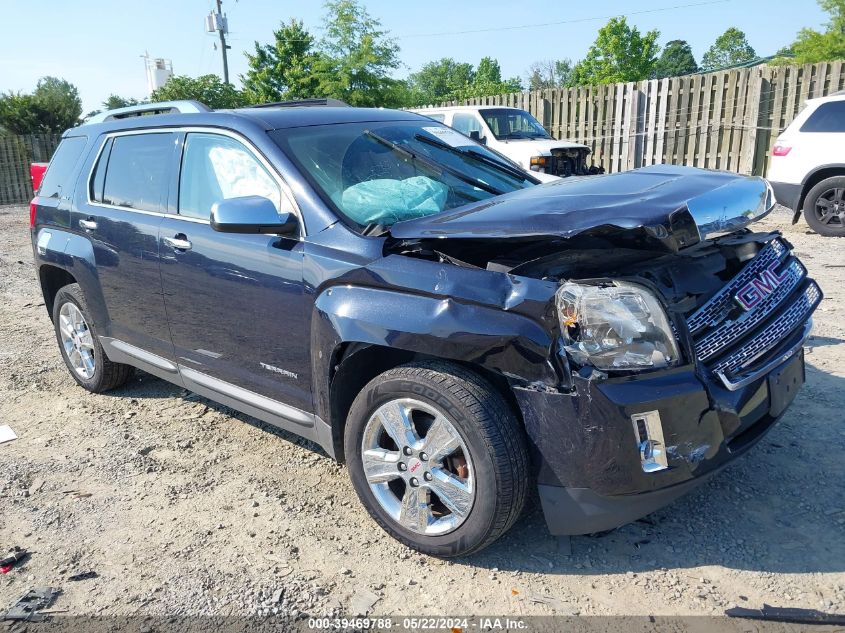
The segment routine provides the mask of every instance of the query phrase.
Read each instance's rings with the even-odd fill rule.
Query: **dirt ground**
[[[29,560],[0,578],[0,611],[32,586],[51,585],[64,591],[54,606],[74,614],[133,615],[315,615],[363,612],[398,615],[498,614],[711,615],[733,606],[759,607],[764,603],[845,613],[845,264],[845,241],[810,234],[803,221],[793,228],[783,208],[764,220],[764,227],[782,229],[825,292],[807,354],[807,383],[782,421],[750,453],[694,493],[653,515],[603,536],[560,540],[548,536],[539,509],[534,505],[505,537],[480,554],[448,562],[415,553],[383,534],[360,506],[344,469],[300,440],[143,373],[114,393],[92,396],[76,385],[63,366],[35,278],[25,207],[4,207],[0,213],[0,422],[11,425],[20,438],[0,446],[0,549],[18,545],[34,552]],[[68,576],[94,570],[99,577],[73,583]]]

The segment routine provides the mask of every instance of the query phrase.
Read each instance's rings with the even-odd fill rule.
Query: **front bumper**
[[[572,395],[517,388],[515,392],[531,444],[542,506],[550,532],[556,535],[588,534],[616,528],[661,508],[701,484],[755,444],[771,428],[794,398],[804,379],[803,350],[751,383],[733,392],[698,375],[692,367],[680,368],[640,377],[598,380],[576,377],[576,390]],[[650,472],[644,470],[632,415],[658,411],[666,447],[667,468]]]

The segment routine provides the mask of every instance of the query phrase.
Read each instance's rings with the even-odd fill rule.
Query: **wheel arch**
[[[51,320],[53,317],[53,309],[55,298],[61,288],[77,282],[76,278],[68,271],[61,267],[50,264],[44,264],[39,267],[38,275],[46,309]]]
[[[56,294],[60,288],[70,283],[78,283],[88,303],[93,322],[105,331],[105,326],[108,322],[108,311],[102,296],[102,290],[97,272],[93,245],[88,237],[50,226],[40,229],[34,241],[34,256],[40,285],[48,314],[52,319],[52,309]]]
[[[338,345],[332,353],[332,370],[329,377],[330,416],[333,448],[335,456],[340,463],[344,461],[343,438],[348,414],[354,400],[360,392],[372,379],[393,368],[416,361],[427,360],[438,360],[453,364],[473,372],[492,385],[503,397],[522,426],[523,423],[520,408],[509,381],[505,376],[480,365],[418,352],[414,352],[371,343],[353,342],[346,342]]]
[[[832,164],[820,166],[808,174],[802,184],[801,194],[797,206],[796,216],[803,212],[804,203],[807,195],[812,188],[820,182],[830,177],[845,176],[845,163],[840,164]]]

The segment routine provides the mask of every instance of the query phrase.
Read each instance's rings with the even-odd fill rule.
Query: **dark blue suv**
[[[775,205],[765,180],[683,167],[655,166],[618,174],[542,184],[500,155],[429,118],[406,112],[294,103],[215,112],[196,102],[172,102],[114,110],[66,133],[31,207],[32,240],[39,279],[64,360],[77,383],[95,393],[123,385],[135,367],[318,443],[330,455],[347,463],[355,489],[374,520],[401,542],[434,555],[455,556],[483,548],[515,522],[535,484],[550,528],[554,534],[581,534],[611,529],[659,508],[697,485],[754,444],[787,408],[804,379],[803,344],[822,293],[780,235],[746,228]]]

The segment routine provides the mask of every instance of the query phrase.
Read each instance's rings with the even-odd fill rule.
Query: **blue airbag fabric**
[[[438,213],[444,209],[449,187],[426,176],[414,176],[403,180],[387,179],[376,179],[358,183],[343,191],[341,207],[346,215],[363,226],[374,223],[387,224],[409,219],[427,216]]]

